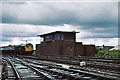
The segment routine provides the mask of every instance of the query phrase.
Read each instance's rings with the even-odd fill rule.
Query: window
[[[64,38],[63,39],[63,34],[55,34],[54,39],[55,40],[63,40]]]
[[[50,36],[45,36],[45,41],[50,41]]]
[[[47,35],[49,36],[45,36],[45,41],[52,41],[52,35]]]

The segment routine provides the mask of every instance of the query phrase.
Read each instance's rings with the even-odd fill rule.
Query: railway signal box
[[[43,37],[43,42],[40,43],[42,44],[37,44],[36,47],[36,53],[37,55],[52,56],[94,56],[96,52],[95,45],[82,45],[82,42],[76,42],[76,33],[79,33],[74,31],[72,32],[65,32],[61,31],[57,31],[55,32],[45,34],[39,35],[42,39]]]

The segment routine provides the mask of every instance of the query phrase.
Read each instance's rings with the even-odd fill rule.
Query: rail
[[[22,80],[16,68],[15,68],[13,63],[8,59],[3,58],[5,59],[3,60],[6,60],[11,66],[14,72],[16,78],[14,79],[18,80]]]

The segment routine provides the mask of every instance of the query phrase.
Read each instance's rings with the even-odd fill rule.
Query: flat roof
[[[56,33],[78,33],[80,32],[72,31],[71,32],[65,31],[56,31],[54,32],[48,33],[39,35],[37,36],[43,37],[47,35],[53,34]]]

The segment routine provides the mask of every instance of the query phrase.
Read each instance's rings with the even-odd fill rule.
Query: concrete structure
[[[55,31],[57,32],[47,33],[49,34],[38,35],[43,38],[43,42],[41,44],[37,44],[36,47],[36,54],[38,55],[53,56],[59,56],[63,55],[68,56],[94,56],[94,55],[96,52],[95,45],[82,45],[82,42],[76,42],[76,33],[78,32],[69,32]]]

